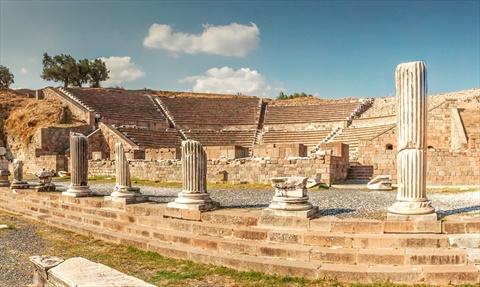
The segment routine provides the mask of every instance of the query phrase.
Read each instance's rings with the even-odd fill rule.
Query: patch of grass
[[[229,268],[197,263],[186,260],[179,260],[165,257],[154,252],[141,250],[132,246],[110,243],[99,240],[90,235],[81,235],[46,225],[1,211],[0,212],[0,222],[14,222],[17,227],[29,225],[39,226],[36,230],[37,235],[41,237],[46,247],[42,254],[61,257],[65,259],[78,256],[104,264],[122,272],[158,286],[213,286],[258,287],[268,286],[289,287],[389,287],[413,286],[411,285],[400,285],[387,282],[383,283],[361,284],[344,283],[331,279],[322,279],[312,280],[294,277],[269,275],[264,273],[252,271],[246,272],[237,271]],[[460,285],[463,287],[467,287],[475,285]],[[412,285],[418,287],[427,285]]]

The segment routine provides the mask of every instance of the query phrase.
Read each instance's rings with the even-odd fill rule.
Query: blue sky
[[[480,1],[112,1],[44,1],[0,0],[0,64],[8,67],[15,77],[13,88],[28,88],[35,89],[62,84],[41,80],[42,54],[46,52],[51,55],[68,54],[77,59],[91,59],[100,58],[107,63],[112,78],[102,86],[119,86],[129,89],[144,89],[244,94],[274,98],[282,91],[288,94],[303,92],[325,98],[364,97],[387,97],[395,94],[394,71],[399,63],[421,60],[427,62],[429,95],[480,87]]]

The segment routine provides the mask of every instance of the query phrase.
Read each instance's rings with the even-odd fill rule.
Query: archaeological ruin
[[[130,245],[176,259],[184,259],[242,270],[314,279],[331,278],[344,282],[374,283],[381,282],[440,285],[451,284],[480,284],[480,204],[473,202],[469,209],[473,215],[457,211],[441,216],[427,193],[427,186],[469,187],[479,189],[480,180],[480,88],[427,97],[426,65],[422,62],[402,63],[396,69],[397,97],[375,99],[352,98],[336,100],[313,98],[286,100],[261,99],[253,96],[204,94],[143,90],[72,88],[46,88],[35,92],[35,102],[61,103],[64,117],[71,117],[76,122],[40,127],[25,141],[3,127],[0,152],[0,209],[30,217],[44,223],[112,242]],[[339,217],[325,213],[310,201],[308,189],[320,185],[326,189],[337,184],[354,184],[363,187],[359,192],[397,189],[396,200],[376,217]],[[226,207],[211,198],[206,182],[241,184],[246,183],[271,183],[271,202],[268,206]],[[132,179],[183,183],[181,191],[168,203],[151,200],[132,185]],[[106,195],[95,194],[88,181],[91,176],[115,177],[115,187]],[[42,257],[31,258],[35,268],[37,281],[62,271],[63,258],[49,274],[41,265]],[[58,191],[51,178],[61,172],[71,174],[69,185]],[[38,176],[39,181],[29,189],[20,173]],[[10,170],[14,170],[15,180],[10,182]],[[67,263],[84,260],[68,258]],[[328,206],[341,211],[344,206]]]

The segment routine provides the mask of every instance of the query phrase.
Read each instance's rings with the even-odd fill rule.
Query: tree
[[[14,76],[6,66],[0,65],[0,89],[9,89],[9,86],[14,83]]]
[[[53,58],[46,53],[43,53],[43,72],[41,76],[42,79],[57,82],[64,82],[64,87],[68,87],[74,80],[77,76],[78,72],[78,67],[76,61],[72,56],[63,54],[54,56]]]
[[[43,53],[43,68],[42,79],[57,82],[63,82],[65,87],[71,85],[79,87],[82,87],[83,84],[90,83],[90,87],[100,87],[100,82],[109,79],[109,72],[106,67],[106,65],[102,60],[98,59],[91,61],[87,59],[82,59],[77,62],[72,56],[63,54],[54,56],[53,58],[46,53]]]
[[[72,85],[79,87],[82,87],[82,85],[88,83],[90,79],[91,62],[87,59],[83,59],[78,61],[76,74],[74,76]]]
[[[107,70],[105,62],[99,59],[96,59],[91,62],[90,63],[90,87],[95,88],[101,87],[100,86],[100,82],[109,79],[109,70]]]
[[[289,95],[289,96],[282,92],[280,92],[278,97],[275,99],[280,100],[284,100],[297,98],[308,97],[314,97],[311,94],[307,95],[307,94],[303,92],[301,93],[296,93]]]

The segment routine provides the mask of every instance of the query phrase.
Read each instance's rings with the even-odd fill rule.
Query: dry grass
[[[73,117],[67,107],[61,103],[45,100],[39,101],[33,98],[29,98],[25,91],[20,92],[11,90],[0,90],[0,127],[3,126],[5,135],[11,135],[23,140],[24,147],[27,147],[38,128],[53,126],[74,126],[82,123]],[[1,119],[5,119],[4,126],[1,120]]]

